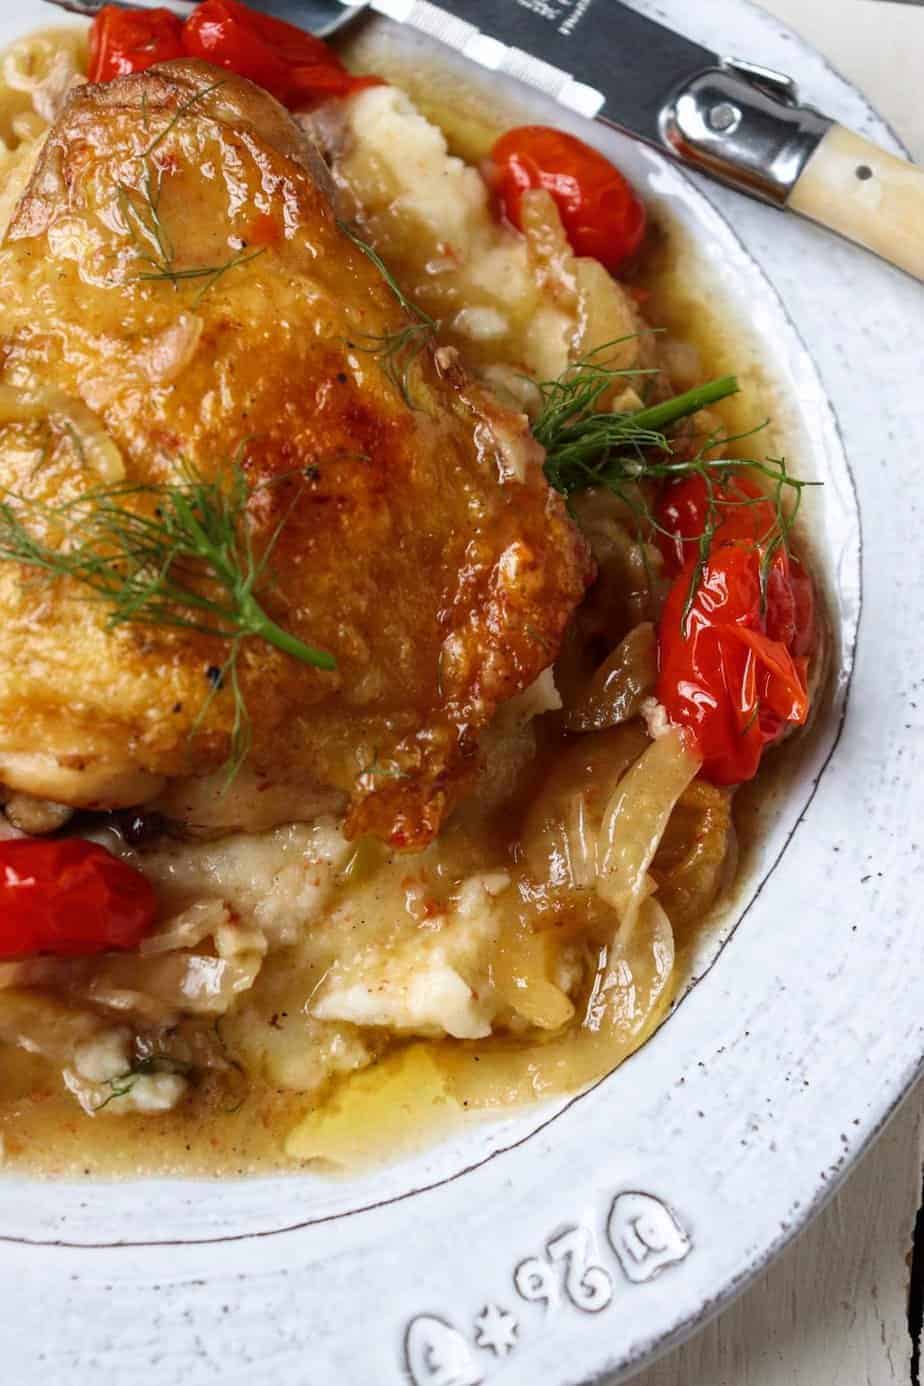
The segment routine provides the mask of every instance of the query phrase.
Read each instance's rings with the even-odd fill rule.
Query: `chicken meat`
[[[542,473],[542,454],[523,417],[503,408],[413,314],[386,270],[340,220],[324,161],[282,108],[248,81],[183,61],[103,85],[78,87],[48,135],[0,247],[0,477],[7,519],[65,553],[79,545],[92,497],[157,517],[156,491],[194,476],[213,482],[243,474],[247,499],[240,519],[258,561],[260,602],[279,627],[335,658],[335,669],[317,669],[254,636],[241,641],[231,673],[225,636],[144,621],[112,625],[112,606],[76,581],[6,555],[0,563],[0,780],[9,790],[89,809],[201,798],[248,724],[246,779],[256,793],[287,784],[317,806],[327,792],[349,806],[348,832],[376,834],[403,848],[425,844],[472,780],[480,735],[499,705],[527,687],[555,658],[566,623],[593,576],[586,547]]]

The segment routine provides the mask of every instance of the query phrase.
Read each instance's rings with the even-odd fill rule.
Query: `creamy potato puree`
[[[488,187],[478,170],[451,154],[441,127],[424,118],[400,89],[385,85],[362,92],[334,112],[302,119],[327,152],[347,210],[364,226],[412,299],[441,324],[442,333],[497,389],[529,406],[532,396],[524,375],[536,381],[555,380],[566,367],[606,343],[617,343],[607,358],[615,370],[653,366],[654,338],[630,297],[595,260],[575,256],[567,243],[556,208],[547,193],[528,195],[522,237],[496,218]]]

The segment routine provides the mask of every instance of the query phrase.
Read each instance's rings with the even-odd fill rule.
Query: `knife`
[[[798,88],[789,76],[747,61],[722,57],[615,0],[446,0],[439,6],[426,0],[248,0],[251,5],[326,34],[360,10],[370,8],[439,41],[491,71],[506,73],[547,94],[567,109],[614,126],[695,169],[753,197],[803,215],[924,280],[924,172],[800,102]],[[103,0],[50,0],[66,8],[94,14]],[[177,11],[190,12],[193,0],[166,0]],[[148,8],[153,0],[134,0],[134,8]]]
[[[440,7],[425,0],[371,0],[371,8],[445,43],[482,66],[511,75],[553,97],[566,108],[610,124],[738,190],[807,217],[924,280],[924,172],[801,103],[792,78],[753,63],[722,57],[614,0],[446,0]]]

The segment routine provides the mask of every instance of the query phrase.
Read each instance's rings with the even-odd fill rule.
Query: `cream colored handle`
[[[870,250],[918,278],[924,281],[924,170],[892,155],[841,125],[833,125],[813,153],[787,201],[787,206]]]

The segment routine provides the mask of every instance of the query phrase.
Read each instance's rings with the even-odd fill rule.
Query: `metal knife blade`
[[[719,66],[718,55],[614,0],[449,0],[440,6],[409,0],[372,0],[372,8],[454,46],[468,57],[507,72],[543,90],[585,116],[599,116],[642,139],[661,145],[661,113],[671,93],[699,72]]]
[[[371,0],[371,8],[446,44],[483,66],[515,77],[539,89],[582,116],[599,118],[732,186],[777,205],[784,205],[807,163],[832,124],[810,107],[799,105],[796,85],[786,76],[748,63],[729,60],[653,21],[618,0],[444,0],[439,6],[427,0]],[[365,7],[365,0],[340,0],[346,7]]]

